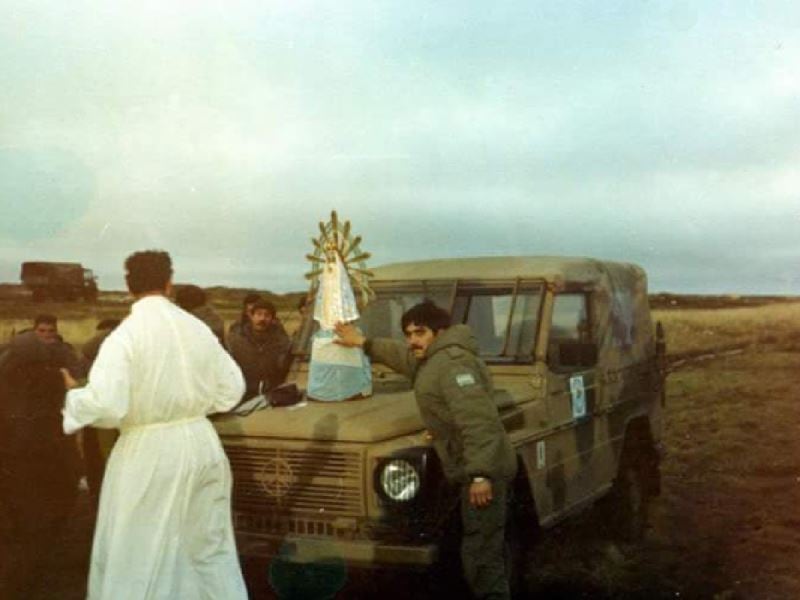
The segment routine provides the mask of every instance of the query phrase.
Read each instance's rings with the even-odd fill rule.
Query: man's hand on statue
[[[492,485],[490,480],[484,479],[485,480],[472,482],[469,489],[469,499],[473,507],[482,508],[489,505],[492,500]]]
[[[334,330],[338,337],[333,340],[336,343],[348,347],[362,347],[366,339],[353,324],[340,322],[335,325]]]
[[[62,368],[59,370],[61,371],[65,386],[67,390],[73,389],[79,386],[78,382],[73,378],[68,369]]]

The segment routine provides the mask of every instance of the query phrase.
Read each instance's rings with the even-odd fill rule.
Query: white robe
[[[240,370],[205,324],[176,306],[163,296],[147,296],[134,303],[131,313],[103,343],[85,386],[68,392],[64,411],[64,429],[68,434],[86,425],[120,428],[121,434],[110,456],[103,482],[89,574],[88,597],[95,600],[194,599],[238,599],[247,597],[234,542],[230,508],[232,480],[229,463],[214,428],[204,415],[229,410],[241,399],[245,384]]]

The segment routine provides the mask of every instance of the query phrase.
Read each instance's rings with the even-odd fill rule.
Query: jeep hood
[[[247,436],[302,440],[322,440],[356,442],[377,442],[417,432],[424,428],[411,390],[391,393],[379,393],[366,399],[337,402],[305,401],[292,407],[268,408],[253,413],[245,417],[226,415],[213,418],[214,424],[220,435]]]

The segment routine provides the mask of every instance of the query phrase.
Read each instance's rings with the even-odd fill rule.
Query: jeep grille
[[[360,516],[364,514],[362,453],[358,450],[334,450],[304,443],[275,445],[273,440],[249,440],[248,446],[230,445],[227,439],[225,448],[232,468],[234,485],[233,504],[235,512],[258,513],[289,513],[294,516],[318,519],[327,517]]]

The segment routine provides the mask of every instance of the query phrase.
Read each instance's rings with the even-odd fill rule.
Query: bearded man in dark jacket
[[[275,306],[266,300],[258,300],[253,306],[244,325],[239,329],[229,329],[228,350],[243,372],[246,384],[244,400],[273,389],[284,382],[289,365],[291,341],[282,324],[277,318]]]
[[[0,510],[10,517],[11,530],[5,541],[15,547],[7,554],[15,560],[3,565],[9,571],[0,575],[0,598],[25,593],[39,562],[47,556],[49,547],[70,514],[76,498],[80,466],[75,436],[64,436],[61,426],[61,409],[63,405],[65,390],[60,368],[68,368],[75,378],[84,375],[75,351],[58,336],[56,317],[49,315],[38,315],[33,329],[16,335],[4,350],[0,359]]]
[[[336,330],[341,345],[362,347],[370,357],[411,378],[421,416],[428,430],[447,479],[461,489],[461,516],[463,528],[461,558],[465,579],[476,599],[506,599],[511,597],[505,567],[504,534],[508,486],[517,469],[516,455],[500,419],[493,395],[493,386],[489,370],[479,357],[477,341],[467,325],[451,325],[450,313],[430,302],[424,302],[409,309],[400,319],[406,342],[386,338],[366,339],[351,324],[338,324]]]

